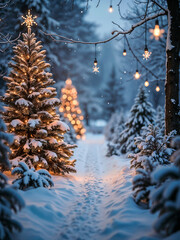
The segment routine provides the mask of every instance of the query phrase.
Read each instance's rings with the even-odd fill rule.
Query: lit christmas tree
[[[77,99],[77,92],[76,88],[72,85],[72,83],[71,79],[68,79],[67,78],[65,87],[61,89],[62,94],[61,101],[60,112],[63,113],[65,118],[67,118],[72,125],[76,133],[76,137],[77,139],[84,138],[84,135],[86,131],[83,125],[82,119],[83,121],[84,117],[82,116],[82,112],[79,106],[79,103]]]
[[[44,61],[45,57],[45,50],[42,50],[42,46],[40,41],[36,42],[35,34],[31,32],[31,27],[34,23],[35,18],[28,12],[23,24],[26,24],[29,33],[23,34],[23,41],[19,40],[18,45],[14,47],[15,56],[14,56],[10,65],[12,69],[9,76],[4,78],[7,82],[7,90],[3,100],[7,106],[4,114],[4,118],[9,132],[15,134],[14,141],[11,147],[12,152],[10,158],[12,166],[17,166],[19,161],[23,161],[30,167],[41,168],[45,168],[55,173],[62,173],[75,172],[74,166],[75,160],[70,161],[69,158],[73,155],[72,146],[63,142],[63,134],[68,130],[68,126],[60,120],[55,108],[60,105],[60,100],[55,97],[57,95],[55,88],[50,86],[55,83],[52,78],[52,74],[45,70],[51,66]]]

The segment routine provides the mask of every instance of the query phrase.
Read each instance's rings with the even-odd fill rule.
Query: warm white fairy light
[[[141,75],[138,71],[137,69],[134,75],[134,78],[137,79],[139,79]]]
[[[111,4],[109,8],[110,9],[108,9],[111,14],[113,12],[113,8]]]
[[[144,84],[146,88],[147,87],[149,86],[149,81],[147,79]]]
[[[127,54],[126,50],[124,48],[123,55],[124,56],[128,55]]]
[[[159,92],[160,90],[159,84],[157,82],[156,88],[156,92]]]
[[[149,29],[149,32],[152,33],[151,38],[151,39],[155,38],[155,40],[159,40],[160,37],[163,37],[163,33],[166,31],[163,29],[161,29],[159,28],[159,24],[158,20],[156,20],[155,27],[154,29]]]
[[[93,72],[98,73],[99,71],[99,67],[97,66],[98,64],[96,57],[94,61]]]

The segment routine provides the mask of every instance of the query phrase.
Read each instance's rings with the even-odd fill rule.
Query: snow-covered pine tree
[[[106,126],[105,125],[104,133],[106,140],[110,141],[114,138],[113,137],[115,131],[115,127],[118,119],[118,114],[117,112],[112,114],[110,119]]]
[[[19,194],[17,193],[15,189],[8,185],[8,180],[6,176],[0,172],[0,239],[3,240],[13,240],[13,234],[14,230],[18,231],[22,231],[22,227],[20,223],[14,219],[13,218],[13,212],[17,213],[25,204],[23,200]],[[13,137],[9,134],[4,131],[6,131],[6,127],[1,115],[3,110],[0,104],[0,166],[1,170],[4,169],[10,169],[10,165],[8,157],[8,153],[10,152],[9,147],[5,144],[8,143],[12,143],[13,139]]]
[[[171,132],[168,136],[163,136],[160,130],[157,126],[150,125],[142,128],[143,132],[141,137],[135,138],[135,143],[141,152],[135,154],[131,154],[127,157],[131,158],[131,168],[134,168],[136,171],[136,175],[133,179],[133,187],[135,200],[138,204],[143,202],[148,204],[149,200],[149,195],[153,185],[154,185],[151,180],[151,174],[159,164],[160,165],[170,164],[169,158],[174,151],[172,148],[168,148],[169,143],[173,136],[174,136],[175,132]]]
[[[120,155],[121,154],[119,150],[120,148],[119,143],[118,145],[119,137],[120,133],[124,130],[125,126],[125,121],[124,116],[122,113],[118,114],[116,123],[113,123],[115,124],[111,126],[114,126],[114,132],[112,136],[112,140],[111,138],[107,145],[107,156],[118,155]]]
[[[165,134],[165,114],[164,109],[160,106],[158,106],[156,110],[156,118],[155,123],[158,127],[163,135]]]
[[[123,96],[123,86],[121,81],[117,78],[116,74],[115,67],[113,67],[112,70],[109,80],[104,87],[102,91],[103,100],[102,105],[103,111],[103,115],[104,119],[108,121],[113,113],[118,112],[120,112],[120,110],[124,109],[125,105],[125,102]]]
[[[143,86],[140,86],[138,93],[135,99],[135,102],[131,109],[130,114],[130,116],[125,124],[125,128],[123,132],[120,134],[118,143],[120,147],[120,151],[121,153],[134,152],[138,152],[138,150],[135,144],[134,143],[134,138],[140,135],[142,127],[144,126],[148,126],[149,124],[153,123],[154,119],[154,110],[150,102],[148,102],[148,95],[145,90]]]
[[[2,99],[7,106],[4,114],[4,118],[8,128],[8,132],[13,133],[15,136],[13,145],[11,147],[12,152],[10,156],[10,159],[13,166],[17,166],[20,161],[27,163],[29,167],[42,168],[42,167],[55,173],[63,173],[75,172],[74,166],[75,160],[70,161],[69,158],[73,155],[72,146],[65,143],[62,135],[68,130],[68,126],[64,123],[60,121],[59,117],[56,113],[56,107],[60,105],[60,100],[56,98],[56,89],[51,86],[54,82],[51,74],[46,70],[51,65],[45,62],[45,50],[42,50],[41,42],[36,40],[34,33],[31,33],[31,21],[28,22],[28,18],[32,18],[29,11],[25,21],[28,28],[28,33],[23,34],[23,41],[19,40],[17,46],[14,47],[14,52],[15,56],[11,59],[14,61],[10,63],[11,71],[8,77],[3,78],[7,81],[7,90],[4,97]]]
[[[173,138],[172,147],[176,147],[177,151],[173,153],[172,157],[170,159],[174,164],[169,166],[164,166],[155,170],[152,175],[152,180],[158,187],[152,192],[150,196],[152,204],[151,208],[151,212],[154,213],[158,212],[160,214],[154,224],[154,227],[156,231],[164,234],[169,235],[180,230],[180,173],[180,136]]]
[[[76,133],[76,138],[78,139],[83,138],[86,131],[86,130],[83,125],[83,121],[84,117],[83,118],[82,112],[79,106],[79,103],[77,97],[77,92],[76,88],[72,85],[72,83],[71,79],[68,79],[67,78],[65,87],[61,89],[62,94],[61,99],[61,105],[59,110],[68,121],[70,121]]]

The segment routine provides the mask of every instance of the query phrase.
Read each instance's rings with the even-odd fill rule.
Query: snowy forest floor
[[[84,142],[79,140],[78,147],[75,151],[75,157],[77,160],[76,168],[78,172],[65,177],[57,176],[53,176],[55,187],[49,190],[43,188],[28,190],[30,191],[20,192],[26,202],[26,207],[18,214],[17,219],[21,222],[24,227],[23,233],[15,234],[14,239],[17,240],[75,240],[114,240],[118,239],[127,240],[149,240],[166,239],[160,237],[153,231],[152,224],[157,216],[150,214],[149,210],[138,207],[134,202],[132,196],[132,172],[129,168],[129,159],[123,157],[114,157],[108,158],[105,156],[106,150],[106,145],[102,135],[93,135],[89,134]],[[168,240],[177,238],[168,237]]]

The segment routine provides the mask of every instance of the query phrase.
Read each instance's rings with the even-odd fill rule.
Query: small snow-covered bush
[[[36,172],[34,168],[29,169],[29,167],[23,162],[19,162],[19,166],[14,168],[12,171],[13,176],[15,174],[19,175],[17,179],[13,181],[13,184],[19,188],[19,189],[23,190],[27,189],[31,187],[35,188],[42,187],[50,187],[54,186],[54,184],[51,178],[51,176],[49,172],[47,170],[41,169],[37,171]]]
[[[108,157],[114,155],[120,155],[120,153],[119,148],[120,150],[119,141],[119,137],[120,133],[124,130],[125,126],[125,123],[124,116],[121,112],[117,117],[116,123],[115,121],[113,124],[114,132],[111,137],[111,140],[108,142],[107,147],[107,155]]]
[[[22,208],[25,204],[22,198],[21,197],[13,187],[7,184],[7,177],[0,172],[0,239],[3,240],[13,240],[13,235],[11,234],[15,231],[13,230],[21,231],[22,227],[20,223],[14,219],[13,218],[13,212],[16,213]]]
[[[174,163],[169,166],[165,166],[158,168],[153,172],[152,177],[152,181],[158,186],[150,195],[151,200],[152,204],[151,211],[152,213],[159,212],[159,216],[154,225],[155,231],[169,235],[180,230],[180,163],[180,137],[176,137],[173,141],[172,146],[178,149],[172,156],[170,160]]]
[[[110,141],[114,138],[113,137],[115,131],[115,127],[118,119],[118,113],[113,113],[111,117],[104,130],[104,133],[106,140]]]
[[[169,158],[174,150],[166,146],[170,143],[171,138],[174,136],[175,132],[171,132],[168,136],[162,136],[161,132],[157,126],[149,125],[149,127],[143,127],[142,136],[135,138],[135,143],[141,151],[136,154],[131,154],[127,157],[131,158],[131,168],[136,168],[136,175],[133,180],[133,184],[134,196],[136,203],[144,202],[148,204],[150,191],[155,184],[151,182],[151,174],[155,169],[159,165],[170,164]]]

